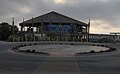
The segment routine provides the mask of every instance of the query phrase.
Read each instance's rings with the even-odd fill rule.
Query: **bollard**
[[[15,42],[14,36],[13,38],[13,42]]]
[[[73,38],[73,43],[74,41],[74,36]]]
[[[20,37],[18,37],[18,42],[20,42]]]
[[[57,44],[59,40],[59,39],[57,36]]]
[[[81,38],[81,43],[82,41],[82,36]]]
[[[50,36],[49,38],[49,43],[50,41]]]
[[[24,37],[26,38],[26,43],[28,41],[27,38],[28,37]]]
[[[80,37],[78,36],[77,42],[78,41],[79,42]]]
[[[36,40],[34,35],[34,37],[34,43]]]
[[[85,41],[88,42],[88,39]]]
[[[66,36],[66,41],[67,43],[68,39]]]
[[[87,42],[89,42],[89,36],[87,36]]]

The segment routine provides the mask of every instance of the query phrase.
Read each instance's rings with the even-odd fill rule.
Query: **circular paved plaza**
[[[28,44],[26,43],[15,43],[1,42],[0,45],[0,74],[119,74],[120,72],[120,44],[104,44],[106,45],[117,48],[117,50],[115,51],[102,53],[88,54],[83,54],[76,56],[71,56],[67,57],[61,56],[62,57],[48,56],[33,55],[29,54],[23,54],[12,52],[10,49],[15,46],[17,46],[23,44]],[[67,48],[70,46],[65,46],[67,50]]]
[[[89,51],[93,50],[96,52],[98,52],[102,50],[104,51],[109,49],[108,48],[97,46],[83,45],[69,45],[61,44],[63,45],[59,44],[46,44],[44,45],[37,45],[27,46],[19,48],[19,50],[32,50],[30,51],[34,50],[40,52],[50,53],[50,56],[73,56],[77,53],[91,52]]]

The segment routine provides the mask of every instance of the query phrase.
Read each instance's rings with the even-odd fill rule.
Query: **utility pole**
[[[23,17],[23,31],[20,37],[20,40],[21,38],[23,42],[24,40],[25,42],[24,37],[26,38],[25,35],[25,22]],[[22,38],[22,36],[23,36],[23,37]]]
[[[12,17],[12,29],[13,39],[13,43],[15,41],[14,34],[14,17]]]
[[[24,19],[23,17],[23,21],[24,33],[25,31],[25,24]]]
[[[33,41],[35,41],[34,30],[34,18],[32,16],[32,21],[33,33]]]
[[[87,42],[89,42],[89,38],[90,30],[90,18],[88,23],[87,30],[87,35],[88,33],[87,38]]]

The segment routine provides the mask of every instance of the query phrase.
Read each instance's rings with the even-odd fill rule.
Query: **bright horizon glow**
[[[120,31],[119,27],[114,27],[110,24],[112,23],[109,23],[103,20],[91,20],[90,31],[90,33],[105,34],[109,34],[111,32],[119,32]]]
[[[57,4],[65,4],[66,1],[64,0],[55,0],[53,1]]]

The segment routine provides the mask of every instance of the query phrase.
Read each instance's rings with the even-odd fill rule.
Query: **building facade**
[[[90,26],[90,21],[87,23],[81,22],[72,18],[56,12],[52,11],[52,12],[39,16],[35,18],[29,19],[31,20],[24,21],[18,25],[22,26],[21,27],[21,32],[25,31],[25,27],[26,28],[28,33],[41,34],[41,35],[44,34],[48,37],[52,37],[50,38],[54,40],[57,38],[60,40],[65,40],[67,38],[69,40],[73,40],[74,37],[74,40],[80,40],[82,38],[86,40],[87,41],[89,41],[89,36],[88,38],[89,34]]]

